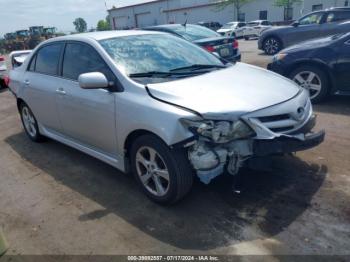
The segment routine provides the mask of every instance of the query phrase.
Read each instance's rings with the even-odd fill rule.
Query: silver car
[[[232,64],[223,62],[216,56],[189,42],[169,34],[146,31],[112,31],[66,36],[48,40],[36,48],[21,66],[10,73],[10,89],[15,95],[25,131],[31,140],[39,142],[48,137],[80,150],[109,164],[122,171],[133,173],[144,192],[153,200],[160,203],[173,203],[184,197],[191,188],[194,178],[198,177],[202,182],[207,184],[216,177],[227,172],[235,176],[242,166],[258,157],[304,150],[320,144],[324,140],[325,132],[311,133],[315,120],[307,91],[289,80],[269,71],[241,63]]]

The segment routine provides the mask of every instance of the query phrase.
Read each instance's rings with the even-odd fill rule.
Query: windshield
[[[228,23],[224,25],[221,29],[230,29],[236,27],[237,23]]]
[[[247,26],[259,26],[259,22],[249,22],[248,24],[247,22]]]
[[[221,37],[221,35],[212,30],[202,26],[194,25],[189,25],[185,26],[180,26],[169,29],[171,30],[185,38],[185,39],[190,41],[194,41],[206,38],[212,38]]]
[[[166,34],[146,34],[144,35],[138,35],[122,37],[118,37],[110,39],[101,40],[100,43],[102,46],[116,63],[119,69],[128,75],[135,74],[141,74],[151,72],[169,72],[175,69],[192,66],[193,65],[202,65],[223,66],[223,63],[213,55],[199,47],[178,37]]]

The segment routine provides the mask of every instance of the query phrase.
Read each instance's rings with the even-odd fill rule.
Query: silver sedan
[[[228,63],[199,47],[180,38],[163,33],[139,31],[111,31],[68,36],[48,40],[36,48],[21,66],[10,72],[10,88],[17,100],[18,108],[27,135],[35,142],[40,142],[46,137],[56,140],[95,157],[125,172],[131,171],[145,193],[153,200],[160,203],[173,203],[184,197],[190,190],[195,176],[207,184],[216,177],[225,173],[236,175],[242,166],[258,157],[304,150],[318,145],[324,140],[324,132],[311,133],[315,120],[307,91],[281,76],[256,67],[241,63]]]

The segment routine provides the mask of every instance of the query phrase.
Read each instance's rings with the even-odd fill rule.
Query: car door
[[[62,127],[59,121],[57,102],[56,100],[57,96],[59,79],[58,74],[60,57],[63,50],[63,43],[53,43],[41,47],[32,57],[28,68],[24,75],[24,85],[26,86],[23,97],[33,112],[40,124],[50,132],[62,132]]]
[[[290,29],[289,33],[286,36],[288,45],[290,45],[311,39],[315,38],[320,37],[320,34],[321,24],[324,18],[324,12],[315,12],[317,13],[312,13],[300,19],[295,27]]]
[[[102,72],[111,83],[115,80],[115,76],[102,58],[93,47],[87,44],[79,42],[68,42],[65,47],[62,65],[62,77],[59,88],[63,91],[58,100],[59,115],[65,135],[70,139],[82,145],[87,146],[95,150],[114,157],[117,153],[116,138],[115,99],[115,94],[106,89],[81,89],[78,82],[79,75],[90,72]]]
[[[332,35],[340,33],[348,32],[350,27],[349,25],[339,25],[343,22],[350,20],[350,11],[344,10],[345,11],[341,11],[337,10],[339,11],[332,11],[328,12],[325,20],[323,24],[322,22],[320,33],[323,37],[324,36]]]
[[[335,76],[337,89],[343,91],[350,92],[350,42],[350,38],[347,39],[347,40],[338,47],[338,57],[337,62],[335,66]]]

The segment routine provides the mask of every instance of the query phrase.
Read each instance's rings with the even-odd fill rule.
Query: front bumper
[[[253,148],[253,156],[266,156],[276,154],[283,154],[296,152],[310,149],[319,145],[324,141],[325,137],[325,131],[321,131],[314,134],[312,133],[305,135],[304,139],[300,139],[291,137],[282,137],[276,138],[272,140],[258,140],[254,141]]]
[[[203,183],[208,184],[216,177],[224,173],[225,168],[232,175],[237,174],[241,167],[245,165],[246,161],[253,158],[269,156],[280,154],[292,153],[307,150],[317,146],[323,142],[325,138],[325,131],[321,131],[313,134],[312,130],[316,123],[316,118],[313,114],[308,121],[297,129],[287,134],[277,134],[272,138],[265,136],[258,137],[242,140],[237,140],[223,144],[217,144],[205,142],[199,138],[193,138],[197,141],[189,147],[189,158],[192,165],[196,171],[197,175]]]
[[[285,76],[286,69],[285,68],[284,64],[283,64],[279,62],[273,62],[269,64],[268,63],[267,68],[268,70],[279,74],[283,76]]]

